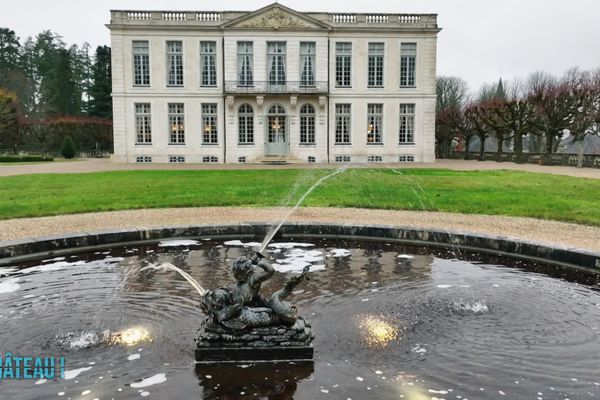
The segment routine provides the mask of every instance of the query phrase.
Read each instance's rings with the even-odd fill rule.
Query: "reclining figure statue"
[[[291,278],[282,289],[278,290],[267,299],[260,294],[261,283],[273,277],[274,269],[259,252],[250,258],[243,256],[238,258],[233,264],[233,273],[236,283],[228,287],[211,290],[204,295],[202,306],[203,311],[212,318],[213,323],[235,331],[249,330],[254,328],[267,327],[277,325],[293,326],[298,319],[296,308],[289,303],[283,301],[306,276],[309,270],[308,266],[304,268],[302,274]],[[261,268],[255,270],[254,266]]]

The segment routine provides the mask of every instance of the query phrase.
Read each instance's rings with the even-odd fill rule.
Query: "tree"
[[[13,149],[16,153],[16,148],[19,142],[19,132],[17,119],[18,117],[18,113],[17,98],[15,94],[4,89],[0,88],[0,146]]]
[[[76,154],[76,151],[74,143],[71,137],[67,135],[64,139],[63,144],[61,150],[61,154],[62,154],[64,158],[69,159],[74,158]]]
[[[598,110],[600,107],[600,73],[592,73],[576,69],[572,69],[567,72],[564,79],[569,91],[569,97],[571,101],[571,119],[568,128],[573,138],[573,142],[579,142],[578,160],[577,167],[582,169],[584,157],[584,141],[587,135],[594,134],[598,131]]]
[[[92,84],[90,88],[90,100],[89,115],[104,118],[112,118],[112,96],[111,98],[112,88],[111,61],[111,49],[107,46],[98,46],[96,51],[92,68]]]
[[[7,28],[0,28],[0,71],[14,70],[18,68],[19,60],[19,50],[20,46],[19,39],[16,35],[15,32]]]
[[[458,135],[464,134],[463,125],[464,125],[463,112],[468,96],[468,87],[465,81],[458,77],[446,76],[440,76],[436,82],[437,99],[436,106],[436,154],[438,158],[449,158],[452,142]]]
[[[540,134],[544,139],[544,151],[546,158],[551,154],[556,152],[564,132],[569,126],[571,111],[569,95],[569,91],[567,85],[560,83],[552,76],[542,72],[535,72],[528,77],[527,84],[527,99],[533,105],[539,125]]]

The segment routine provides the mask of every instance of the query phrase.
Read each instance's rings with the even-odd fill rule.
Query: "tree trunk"
[[[584,154],[584,139],[583,137],[580,141],[579,139],[578,157],[577,164],[577,168],[583,168]]]
[[[554,134],[548,134],[547,132],[545,136],[546,140],[546,147],[545,151],[546,155],[551,155],[549,154],[553,153],[554,141]]]
[[[518,163],[522,163],[523,161],[523,136],[519,134],[515,133],[514,136],[514,144],[515,162]]]
[[[496,135],[497,141],[497,149],[496,160],[497,162],[501,162],[502,161],[503,147],[504,142],[504,138],[503,134],[498,134]]]
[[[469,152],[470,144],[472,137],[473,136],[465,136],[464,140],[465,140],[464,159],[465,160],[469,160]]]
[[[482,161],[484,160],[485,144],[486,136],[484,135],[479,135],[480,141],[480,147],[479,156],[479,160]]]

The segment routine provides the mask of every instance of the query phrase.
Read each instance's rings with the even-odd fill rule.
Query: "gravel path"
[[[580,248],[598,252],[600,248],[600,228],[560,222],[516,217],[468,215],[434,212],[401,211],[333,208],[300,208],[290,217],[288,221],[307,222],[353,224],[373,224],[428,228],[441,230],[460,231],[490,235],[500,235],[545,244]],[[284,217],[288,209],[266,208],[240,208],[208,207],[202,208],[153,209],[80,214],[26,219],[17,219],[0,221],[0,245],[4,241],[92,231],[140,228],[153,228],[164,226],[203,224],[231,224],[253,222],[266,222],[271,223]]]
[[[290,164],[282,166],[271,166],[259,164],[220,164],[216,165],[204,164],[135,164],[115,163],[107,159],[84,159],[78,161],[15,165],[0,164],[0,176],[47,173],[78,173],[125,170],[195,170],[228,169],[268,169],[313,168],[338,168],[340,164]],[[361,168],[383,168],[387,167],[402,168],[445,168],[455,170],[496,170],[503,169],[581,177],[600,179],[600,169],[587,168],[581,169],[563,166],[543,166],[532,164],[519,164],[504,162],[500,163],[492,161],[439,160],[433,163],[379,164],[353,164],[352,167]]]

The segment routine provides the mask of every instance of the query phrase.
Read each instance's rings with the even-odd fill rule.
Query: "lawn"
[[[79,174],[53,174],[0,177],[0,219],[125,209],[203,206],[278,206],[294,204],[309,187],[333,170],[298,169],[272,170],[126,171]],[[437,169],[349,169],[327,180],[313,191],[302,204],[306,206],[351,207],[444,211],[473,214],[493,214],[531,217],[575,222],[600,226],[600,180],[510,171],[456,171]]]

